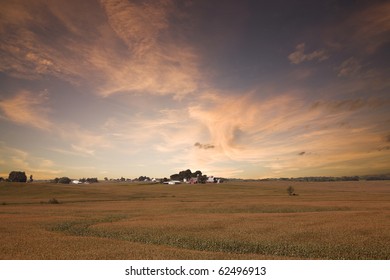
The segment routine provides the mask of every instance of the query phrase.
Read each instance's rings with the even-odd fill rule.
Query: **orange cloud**
[[[131,56],[144,57],[151,51],[157,48],[159,35],[163,30],[169,28],[168,20],[169,14],[173,9],[173,5],[171,1],[145,1],[138,4],[123,0],[100,0],[101,3],[108,17],[108,21],[110,25],[115,32],[123,41],[127,46],[131,52]]]
[[[342,62],[342,63],[338,68],[338,76],[341,77],[356,76],[359,72],[361,68],[361,66],[358,60],[352,57],[348,59]]]
[[[382,106],[376,100],[368,100],[320,101],[309,104],[301,99],[298,94],[289,93],[263,100],[258,99],[252,94],[247,94],[240,97],[223,97],[224,103],[215,102],[203,107],[200,105],[189,108],[190,117],[206,127],[209,137],[203,140],[216,148],[210,150],[194,149],[193,159],[199,156],[199,161],[206,165],[213,163],[218,164],[230,161],[258,164],[263,168],[267,168],[273,172],[286,172],[316,168],[320,169],[329,166],[348,161],[360,161],[374,156],[370,154],[381,142],[381,137],[377,135],[376,129],[370,124],[373,120],[363,120],[361,110],[370,110]],[[301,151],[305,151],[304,156]],[[379,157],[378,153],[374,157]]]
[[[105,149],[111,149],[113,146],[113,142],[110,136],[106,134],[99,131],[91,131],[90,129],[81,127],[77,124],[61,123],[56,123],[55,133],[63,140],[65,140],[69,147],[68,150],[52,148],[50,150],[60,153],[74,155],[84,157],[98,157],[98,152]]]
[[[35,95],[28,91],[22,91],[11,98],[0,101],[0,108],[7,119],[16,123],[31,126],[40,129],[44,130],[48,130],[52,128],[52,124],[49,120],[48,116],[49,110],[43,106],[46,102],[48,98],[47,94],[43,93]]]
[[[52,160],[36,156],[30,153],[23,150],[7,146],[4,143],[0,142],[0,153],[5,161],[0,163],[1,170],[7,170],[9,173],[12,170],[22,170],[26,172],[28,176],[33,174],[34,178],[51,178],[56,175],[62,172],[58,167]],[[0,176],[8,177],[8,173],[1,173]]]
[[[145,93],[159,95],[170,95],[180,98],[197,90],[199,86],[200,73],[197,65],[198,57],[192,48],[185,42],[171,39],[172,30],[168,19],[176,11],[171,1],[148,1],[141,3],[130,3],[126,1],[111,1],[107,0],[98,5],[84,7],[77,12],[78,18],[73,15],[78,6],[75,2],[65,3],[57,2],[35,1],[25,5],[5,5],[2,11],[6,14],[15,14],[14,17],[6,16],[0,20],[0,28],[1,40],[0,49],[5,55],[0,56],[0,71],[19,78],[38,79],[45,75],[50,75],[75,84],[87,85],[101,95],[106,96],[118,93]],[[56,29],[65,30],[66,36],[59,32],[53,35],[49,42],[40,29]],[[46,3],[40,14],[34,15],[34,9],[38,9],[42,4]],[[55,26],[50,18],[57,19]]]
[[[349,49],[352,47],[358,50],[359,54],[367,54],[369,55],[374,53],[388,42],[388,37],[387,35],[390,29],[390,4],[387,0],[382,2],[373,4],[362,10],[357,11],[345,19],[343,22],[339,22],[335,25],[329,28],[328,29],[325,34],[329,46],[336,49],[345,48]]]
[[[322,61],[328,59],[329,57],[324,50],[316,50],[310,53],[305,53],[305,43],[301,43],[296,46],[296,50],[288,56],[289,61],[294,64],[299,64],[305,61],[309,61],[313,60]]]
[[[388,41],[388,37],[384,35],[389,32],[390,28],[390,3],[385,1],[385,2],[375,5],[369,8],[358,13],[347,20],[347,25],[351,27],[353,31],[351,35],[354,41],[358,42],[362,42],[366,44],[366,48],[365,48],[368,53],[373,53],[380,47]]]
[[[128,49],[128,58],[123,65],[111,65],[101,70],[108,72],[112,81],[102,86],[102,95],[108,95],[122,91],[138,91],[164,95],[168,94],[179,97],[195,91],[198,87],[199,72],[197,66],[197,57],[192,49],[183,42],[170,42],[163,34],[169,32],[169,17],[175,10],[171,1],[147,1],[141,4],[134,4],[127,1],[101,1],[107,15],[109,24],[120,39],[124,42]]]

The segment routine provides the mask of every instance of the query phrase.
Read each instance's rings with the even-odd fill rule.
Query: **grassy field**
[[[354,259],[390,259],[390,181],[305,183],[297,182],[251,182],[196,185],[161,185],[126,183],[81,185],[0,183],[0,259]],[[288,196],[286,190],[289,185],[293,186],[298,196]],[[60,204],[47,203],[54,197]]]

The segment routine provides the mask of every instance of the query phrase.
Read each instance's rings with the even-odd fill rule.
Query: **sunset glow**
[[[386,1],[361,1],[353,4],[348,1],[202,1],[148,0],[25,1],[3,0],[0,11],[0,176],[5,177],[13,170],[22,170],[38,179],[61,177],[133,178],[138,176],[165,177],[184,169],[199,170],[206,174],[225,177],[248,178],[363,175],[388,173],[390,169],[390,122],[389,65],[390,3]]]

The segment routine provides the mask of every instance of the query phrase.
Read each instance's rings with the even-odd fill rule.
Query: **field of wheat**
[[[123,183],[102,183],[83,185],[0,183],[0,259],[200,259],[390,259],[390,181],[360,181],[356,182],[229,182],[220,184],[174,185]],[[298,195],[290,197],[286,190],[291,185]]]

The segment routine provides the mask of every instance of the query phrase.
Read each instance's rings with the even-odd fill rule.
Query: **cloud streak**
[[[359,61],[352,57],[348,59],[342,62],[342,63],[338,68],[338,77],[348,77],[352,76],[353,77],[357,76],[362,67],[361,66],[359,62]]]
[[[145,92],[154,94],[167,95],[172,95],[179,97],[196,91],[198,87],[199,74],[197,64],[197,57],[194,51],[184,42],[176,41],[174,44],[165,37],[170,37],[170,29],[169,18],[176,12],[174,4],[170,1],[149,1],[139,4],[130,3],[127,1],[109,1],[100,1],[107,15],[109,24],[117,35],[124,43],[129,51],[128,58],[126,62],[127,66],[120,67],[120,71],[113,71],[113,77],[117,87],[109,84],[105,86],[102,94],[109,95],[116,92],[127,91]]]
[[[194,50],[184,40],[172,42],[170,38],[174,35],[169,20],[176,12],[174,4],[169,1],[148,1],[140,3],[130,3],[126,1],[101,1],[101,8],[87,1],[85,5],[90,8],[91,12],[86,8],[82,9],[77,13],[84,13],[85,21],[75,20],[70,7],[63,7],[61,3],[51,2],[41,9],[39,14],[33,16],[34,10],[43,5],[43,0],[25,5],[5,5],[3,14],[12,14],[19,7],[17,18],[12,20],[7,16],[0,21],[1,47],[0,70],[15,77],[35,80],[47,75],[54,76],[73,84],[93,87],[99,95],[106,96],[118,93],[169,95],[179,98],[197,91],[200,75],[197,63],[198,58]],[[53,23],[46,18],[56,18],[56,28],[65,30],[63,36],[59,33],[53,33],[54,40],[48,41],[45,33],[40,31],[53,29]],[[96,19],[87,16],[87,12],[94,14]],[[60,13],[61,7],[65,11]]]
[[[316,50],[310,53],[305,53],[305,43],[302,43],[297,45],[295,51],[288,55],[288,58],[291,63],[295,64],[299,64],[306,61],[310,61],[315,60],[320,62],[325,60],[329,58],[329,55],[323,50]]]
[[[121,0],[49,1],[4,0],[0,12],[0,78],[4,85],[0,105],[0,121],[16,129],[15,135],[21,136],[27,131],[40,136],[39,142],[29,142],[27,146],[38,150],[8,160],[27,168],[34,166],[28,159],[38,159],[49,170],[58,170],[55,159],[61,159],[67,170],[109,170],[127,171],[142,166],[155,170],[169,169],[166,174],[188,168],[222,176],[253,177],[321,171],[329,172],[368,161],[371,166],[385,166],[388,149],[388,92],[389,84],[384,62],[379,61],[389,27],[388,13],[389,3],[360,4],[352,10],[345,5],[334,18],[338,28],[321,16],[319,20],[306,19],[313,22],[310,31],[300,24],[292,23],[291,30],[302,30],[302,34],[292,38],[280,21],[268,16],[252,18],[253,14],[244,2],[236,21],[229,25],[232,7],[225,8],[226,3],[192,3],[173,0],[154,0],[133,1]],[[252,28],[268,21],[273,25],[268,31]],[[11,135],[2,135],[7,143],[14,142]],[[282,46],[296,46],[292,51]],[[41,92],[47,88],[51,95]]]
[[[0,162],[1,170],[24,170],[28,174],[33,174],[35,178],[51,178],[47,176],[54,176],[61,173],[62,171],[52,160],[37,156],[23,150],[8,146],[4,143],[0,141],[0,153],[5,162]],[[9,175],[6,173],[2,173],[1,176],[6,177]]]
[[[205,164],[230,161],[238,162],[251,162],[275,172],[280,171],[291,172],[307,168],[318,168],[346,161],[362,160],[372,156],[368,153],[378,145],[376,128],[362,128],[360,116],[362,110],[369,110],[374,107],[379,108],[384,106],[381,102],[373,100],[363,100],[319,101],[309,104],[296,95],[289,94],[263,100],[257,100],[251,93],[239,98],[235,97],[228,101],[224,96],[224,104],[217,103],[210,108],[192,107],[189,111],[191,117],[197,120],[208,128],[210,142],[215,146],[210,156],[202,154],[202,159]],[[310,153],[303,151],[310,147]],[[345,127],[345,122],[350,127]],[[297,155],[306,157],[296,157]]]
[[[50,110],[43,106],[47,102],[48,98],[47,93],[34,94],[28,91],[21,91],[13,97],[6,99],[0,101],[0,108],[4,115],[4,117],[11,121],[19,124],[31,126],[43,130],[48,130],[52,128],[52,124],[48,117]]]
[[[341,36],[340,31],[343,32],[344,39],[340,41],[350,44],[361,47],[360,49],[365,51],[368,54],[373,54],[387,42],[388,44],[388,36],[383,36],[388,33],[390,29],[390,19],[389,15],[390,11],[390,3],[385,1],[373,5],[366,9],[359,11],[347,18],[341,29],[339,27],[339,32],[335,33]]]
[[[173,10],[173,5],[171,1],[145,1],[137,4],[122,0],[100,0],[101,4],[107,14],[109,24],[121,40],[126,44],[130,51],[132,56],[139,57],[145,57],[149,53],[157,48],[158,44],[158,38],[160,33],[169,27],[168,17]]]

